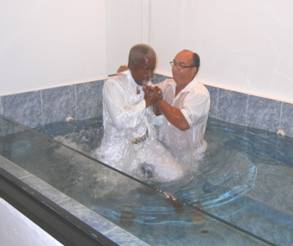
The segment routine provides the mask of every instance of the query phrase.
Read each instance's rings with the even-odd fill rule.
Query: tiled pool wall
[[[76,120],[82,120],[102,116],[102,110],[100,110],[102,103],[102,94],[103,80],[96,81],[53,88],[4,96],[1,96],[0,101],[0,114],[4,115],[6,118],[14,120],[25,125],[33,128],[46,125],[52,123],[64,121],[70,117],[74,118]]]
[[[36,91],[4,96],[0,96],[0,114],[7,118],[12,119],[32,128],[43,126],[52,123],[69,120],[69,119],[82,120],[93,118],[98,118],[102,116],[102,94],[103,80],[96,81]],[[283,102],[237,92],[211,86],[207,86],[211,96],[211,100],[210,117],[222,120],[231,123],[266,130],[272,132],[276,132],[281,128],[287,136],[293,137],[293,104]],[[158,82],[164,80],[166,76],[156,74],[154,78],[154,82]]]

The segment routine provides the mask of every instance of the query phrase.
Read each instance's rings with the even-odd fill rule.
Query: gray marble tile
[[[76,201],[72,199],[70,199],[57,204],[67,211],[99,232],[107,236],[111,240],[112,240],[120,245],[147,245],[145,243],[126,231],[116,225],[110,221],[98,214]]]
[[[286,103],[282,103],[282,109],[281,120],[281,124],[280,128],[282,128],[287,136],[293,137],[293,104]]]
[[[39,178],[33,175],[27,177],[21,178],[22,181],[34,189],[39,192],[44,196],[56,203],[60,203],[66,200],[68,200],[69,197],[63,193],[53,187]]]
[[[97,117],[102,115],[102,96],[103,80],[99,80],[101,81],[98,81],[87,83],[76,85],[75,84],[76,102],[76,119],[79,120],[83,120]]]
[[[112,230],[106,233],[106,236],[113,241],[119,245],[128,246],[146,246],[150,244],[148,244],[139,239],[138,238],[117,226]]]
[[[248,95],[232,91],[221,89],[219,87],[216,118],[220,119],[221,120],[235,124],[242,125],[246,125],[247,103]]]
[[[38,127],[41,123],[41,103],[40,92],[29,92],[23,93],[13,95],[3,96],[1,101],[2,101],[3,112],[4,116],[8,118],[30,127]]]
[[[2,97],[0,95],[0,115],[3,115],[3,110],[2,101]]]
[[[217,116],[217,109],[218,99],[218,95],[219,89],[215,87],[209,86],[206,85],[207,88],[210,94],[210,107],[209,116],[216,118]]]
[[[59,205],[67,211],[99,232],[103,234],[104,234],[109,231],[115,229],[116,225],[106,219],[105,218],[86,207],[73,199],[69,199],[57,204]]]
[[[7,136],[13,134],[20,133],[24,131],[25,131],[26,127],[25,127],[20,124],[15,124],[13,121],[13,123],[9,120],[0,118],[0,136]]]
[[[97,96],[98,100],[97,105],[98,110],[98,114],[97,116],[98,118],[102,118],[103,116],[103,111],[102,98],[103,100],[102,94],[104,82],[104,80],[100,80],[95,82],[97,87],[97,92],[98,92]]]
[[[12,175],[18,178],[22,178],[30,176],[32,176],[33,175],[22,168],[18,166],[12,162],[0,155],[0,168],[2,168],[8,172]]]
[[[50,123],[57,122],[65,121],[67,117],[75,117],[75,103],[74,90],[74,86],[66,86],[62,87],[58,87],[41,91],[42,105],[42,116],[43,124],[45,125]]]
[[[154,74],[153,79],[152,77],[152,82],[155,84],[163,81],[168,78],[169,78],[171,77],[159,74]]]
[[[248,103],[247,122],[247,126],[260,129],[267,130],[272,132],[276,132],[280,125],[281,103],[278,101],[276,101],[260,97],[253,96],[249,96]]]

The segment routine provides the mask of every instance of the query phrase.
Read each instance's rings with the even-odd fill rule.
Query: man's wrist
[[[163,98],[162,98],[158,100],[155,105],[156,105],[156,108],[157,106],[160,110],[161,103],[163,100]]]

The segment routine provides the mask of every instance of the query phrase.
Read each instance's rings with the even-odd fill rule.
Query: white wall
[[[29,219],[0,197],[0,233],[1,245],[18,246],[20,245],[25,246],[40,246],[38,245],[47,246],[61,246],[61,244],[54,238],[36,224]]]
[[[149,43],[157,50],[159,61],[157,71],[170,74],[169,62],[180,49],[187,48],[197,51],[203,60],[199,78],[205,83],[229,89],[284,101],[293,102],[293,64],[290,59],[293,55],[293,16],[291,12],[293,5],[292,0],[266,0],[258,1],[248,0],[244,1],[226,0],[90,0],[83,1],[79,0],[48,1],[44,0],[10,1],[2,1],[0,11],[0,28],[1,32],[0,47],[0,95],[51,87],[74,82],[89,81],[105,77],[106,74],[114,73],[118,66],[127,63],[128,50],[132,45],[142,42]]]
[[[293,17],[292,13],[293,5],[292,0],[265,0],[259,1],[249,0],[243,1],[233,0],[151,0],[150,17],[150,43],[156,50],[160,59],[158,69],[164,72],[170,71],[168,63],[178,51],[184,48],[192,49],[198,52],[203,60],[199,78],[209,84],[229,89],[284,101],[293,102]]]
[[[128,58],[128,54],[129,50],[134,44],[141,43],[149,43],[149,15],[149,0],[106,0],[106,28],[107,64],[107,70],[108,74],[115,73],[120,64],[127,64]]]
[[[0,45],[0,95],[10,94],[57,86],[80,81],[91,81],[105,76],[106,72],[106,47],[105,0],[64,0],[60,1],[56,0],[12,0],[8,1],[1,1],[0,14],[0,28],[1,32]]]

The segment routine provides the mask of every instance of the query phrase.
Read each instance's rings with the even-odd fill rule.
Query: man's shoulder
[[[210,93],[208,89],[205,85],[205,84],[199,81],[197,81],[199,82],[195,85],[196,89],[195,91],[199,94],[204,95],[208,97],[210,96]]]
[[[203,82],[197,80],[197,82],[196,80],[194,84],[193,82],[192,91],[193,93],[197,94],[206,95],[204,96],[209,96],[209,92],[207,88],[204,84]]]
[[[124,82],[127,81],[127,75],[123,73],[118,73],[120,74],[117,74],[113,76],[107,78],[105,82],[105,84],[110,85],[119,85]]]
[[[103,86],[103,92],[105,93],[109,91],[124,91],[125,85],[127,85],[127,76],[124,74],[118,74],[107,78]]]

